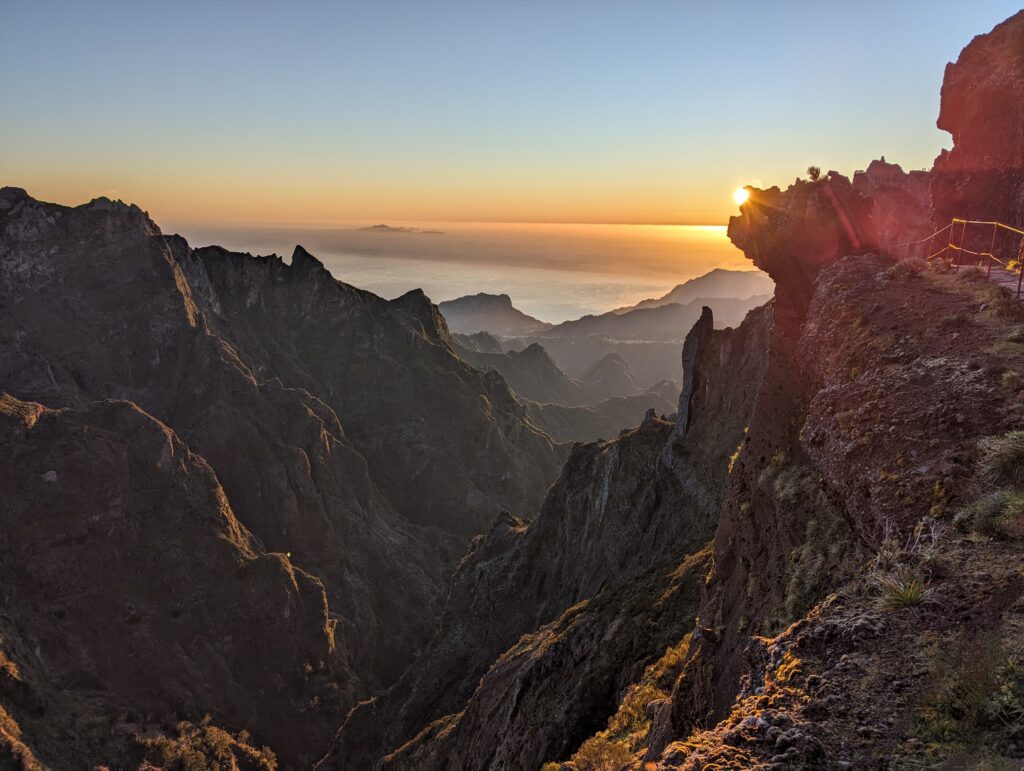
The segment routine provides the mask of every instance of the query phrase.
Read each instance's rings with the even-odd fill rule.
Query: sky
[[[1018,10],[1020,0],[923,0],[671,2],[575,0],[314,2],[98,0],[90,3],[0,0],[0,183],[24,187],[37,197],[75,205],[102,194],[138,203],[160,223],[249,223],[291,225],[348,221],[449,221],[722,224],[735,209],[730,193],[740,184],[787,184],[812,164],[849,174],[881,155],[908,168],[925,168],[950,138],[935,128],[943,68],[970,39]]]

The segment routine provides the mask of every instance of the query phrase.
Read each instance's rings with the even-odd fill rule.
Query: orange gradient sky
[[[101,3],[23,3],[6,6],[0,30],[0,183],[22,186],[38,197],[74,205],[101,194],[136,202],[162,223],[323,223],[355,220],[717,224],[736,211],[731,192],[744,183],[786,184],[812,164],[849,173],[882,154],[908,168],[927,167],[950,138],[934,126],[944,65],[971,39],[1017,9],[1002,0],[832,3],[808,2],[766,3],[590,2],[486,4],[453,0],[435,3],[185,2],[167,5],[113,1]]]

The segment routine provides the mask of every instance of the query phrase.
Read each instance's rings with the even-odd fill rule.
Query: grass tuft
[[[979,476],[983,482],[993,486],[1005,486],[1016,487],[1024,485],[1024,431],[1016,430],[1001,435],[983,438],[978,444],[981,455],[979,466]]]

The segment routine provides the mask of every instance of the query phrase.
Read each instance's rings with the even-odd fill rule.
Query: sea
[[[717,268],[749,270],[753,267],[728,240],[724,226],[427,222],[339,222],[293,225],[192,223],[177,227],[193,246],[217,244],[235,251],[279,255],[288,261],[297,243],[319,258],[337,279],[390,299],[420,287],[435,303],[481,292],[510,295],[517,309],[553,324],[588,314],[596,314],[665,294],[676,285]]]

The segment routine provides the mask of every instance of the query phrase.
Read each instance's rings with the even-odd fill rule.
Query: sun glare
[[[749,197],[749,190],[745,187],[740,187],[735,190],[733,194],[733,199],[737,205],[741,205],[747,201]]]

